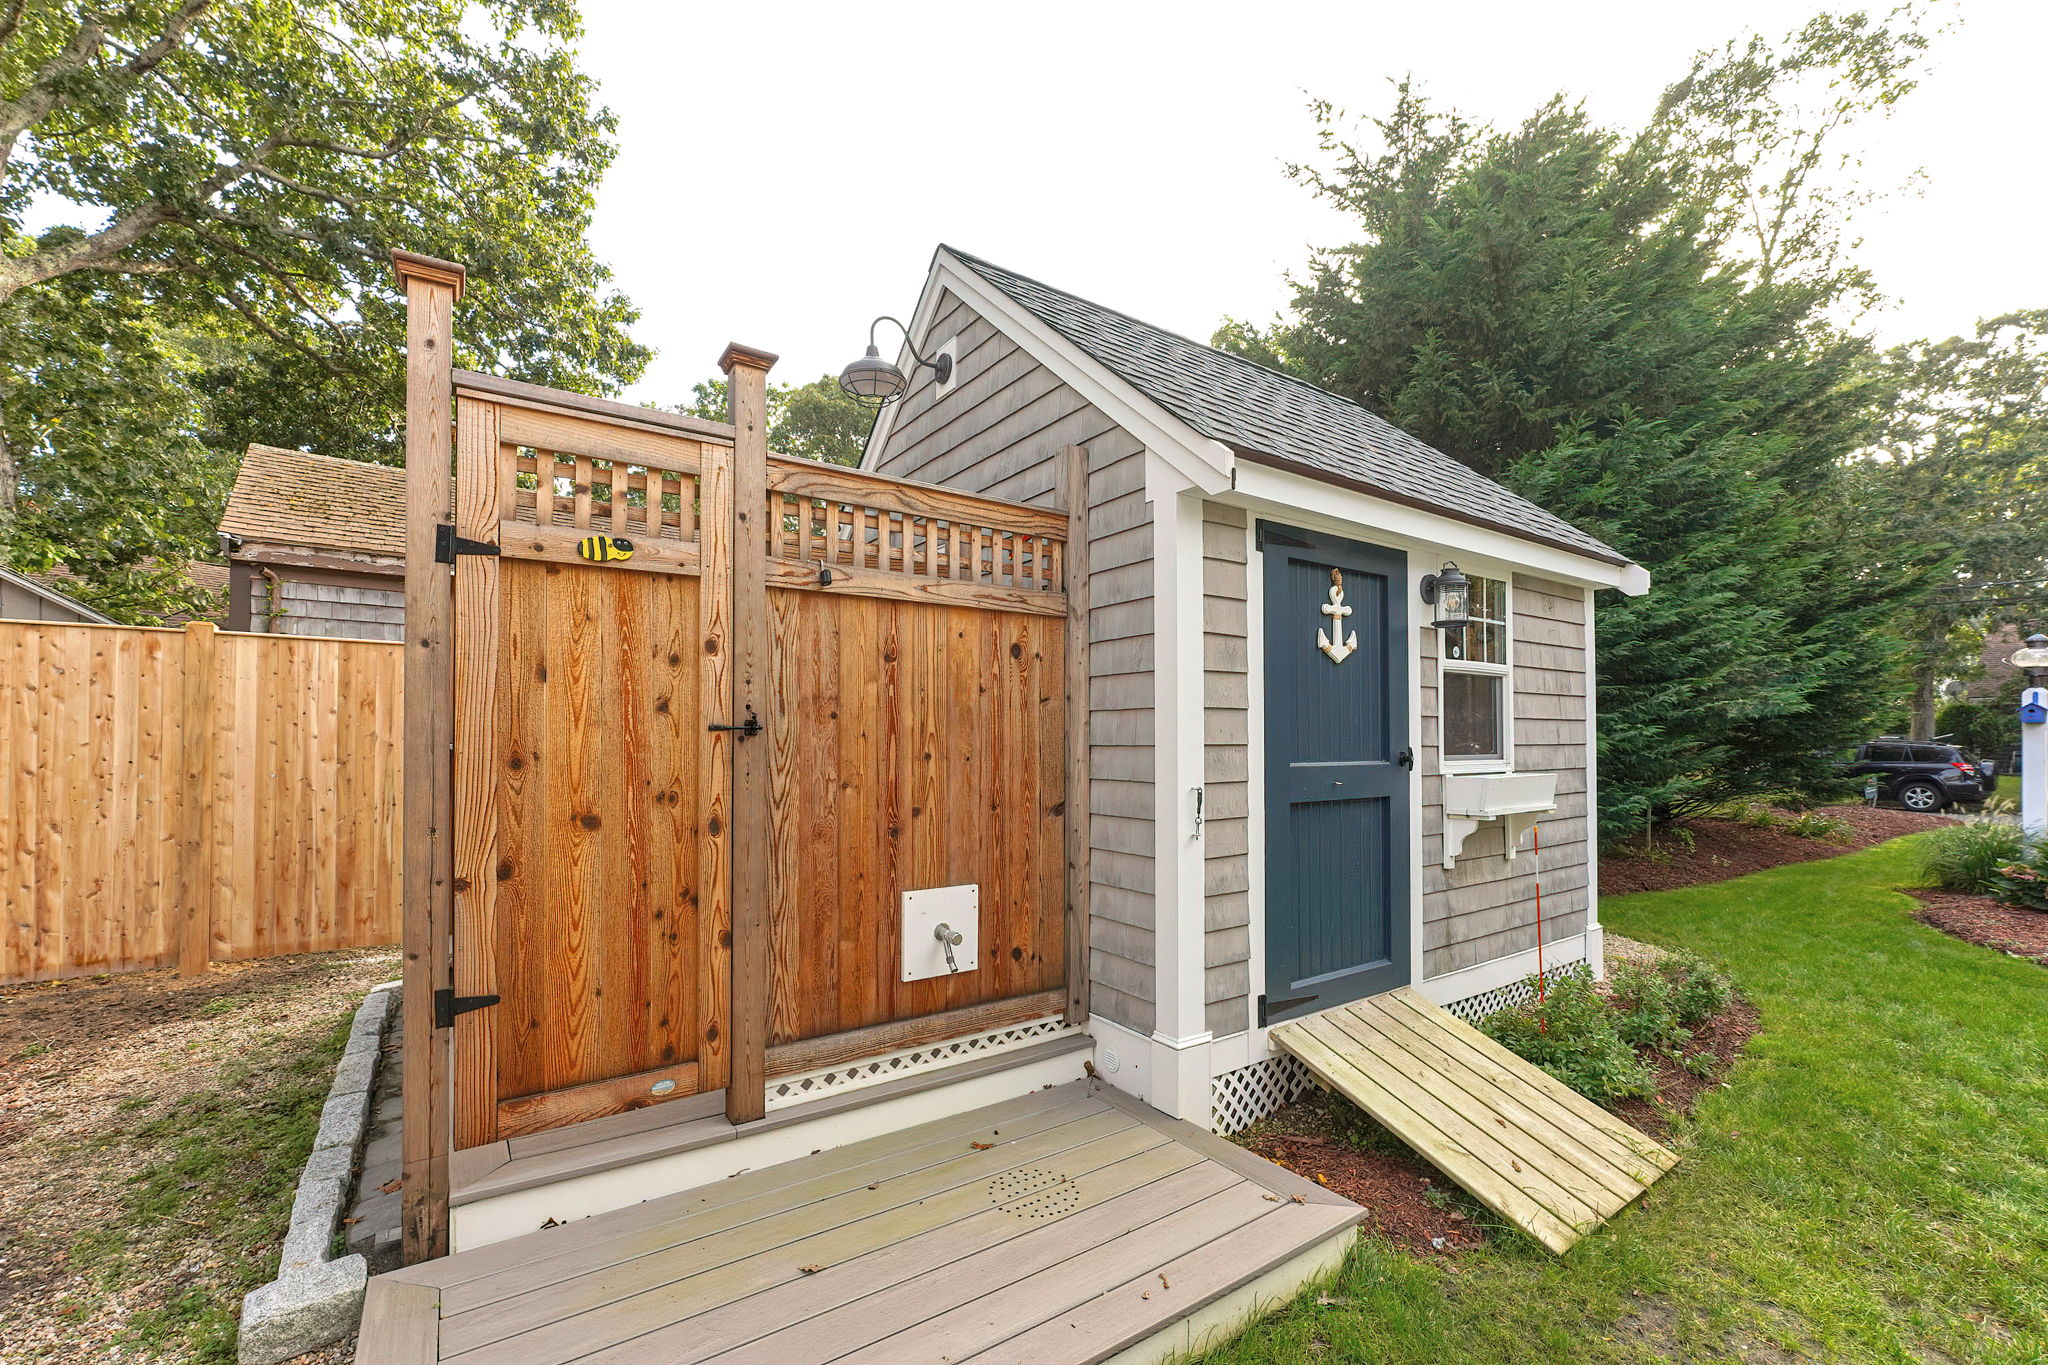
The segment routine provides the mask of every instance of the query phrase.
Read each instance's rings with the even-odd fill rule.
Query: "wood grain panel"
[[[398,645],[380,642],[218,632],[34,622],[0,622],[0,944],[0,983],[166,966],[183,956],[188,971],[205,963],[396,942],[399,930],[395,863],[400,818]]]
[[[697,912],[696,818],[703,728],[698,705],[698,669],[685,651],[698,614],[697,579],[508,560],[501,564],[501,652],[496,722],[502,756],[497,805],[496,926],[496,1093],[489,1098],[495,1113],[510,1113],[588,1117],[584,1100],[549,1106],[534,1097],[658,1071],[680,1081],[670,1094],[692,1093],[700,1032],[700,962],[707,948]]]
[[[771,1043],[778,1046],[1060,988],[1064,981],[1064,619],[881,599],[774,592],[779,696],[789,706],[795,756],[772,768],[776,875],[771,892],[775,991]],[[968,883],[981,886],[980,957],[974,971],[921,982],[900,982],[900,898],[903,890]]]

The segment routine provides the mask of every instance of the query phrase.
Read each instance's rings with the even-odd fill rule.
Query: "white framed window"
[[[1447,770],[1506,770],[1512,766],[1511,733],[1512,693],[1509,585],[1505,580],[1471,574],[1470,623],[1460,632],[1443,631],[1440,639],[1439,736],[1443,768]]]

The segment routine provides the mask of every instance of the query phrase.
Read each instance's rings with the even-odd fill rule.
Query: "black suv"
[[[1887,735],[1860,745],[1854,758],[1838,765],[1847,776],[1876,775],[1879,795],[1914,811],[1935,812],[1957,803],[1977,803],[1986,800],[1996,789],[1996,776],[1969,751],[1948,743],[1914,741]]]

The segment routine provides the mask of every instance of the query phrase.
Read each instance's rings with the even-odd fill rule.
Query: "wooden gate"
[[[456,375],[455,625],[454,1138],[460,1148],[722,1087],[735,1120],[761,1113],[766,1078],[1063,1009],[1066,977],[1067,514],[766,454],[759,408],[768,357],[730,352],[736,424],[702,422],[474,375]],[[955,976],[906,983],[899,979],[902,892],[971,883],[979,886],[979,959]]]

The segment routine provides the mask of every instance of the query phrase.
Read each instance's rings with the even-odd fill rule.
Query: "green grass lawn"
[[[1311,1361],[1424,1363],[1669,1361],[2048,1362],[2048,970],[1940,935],[1911,919],[1912,901],[1890,889],[1915,880],[1911,839],[1824,861],[1788,866],[1717,885],[1605,900],[1601,919],[1613,931],[1660,945],[1692,948],[1722,962],[1761,1012],[1762,1028],[1725,1088],[1709,1093],[1673,1139],[1685,1160],[1636,1207],[1559,1259],[1511,1232],[1457,1261],[1425,1262],[1364,1239],[1337,1279],[1204,1359],[1213,1365]]]

